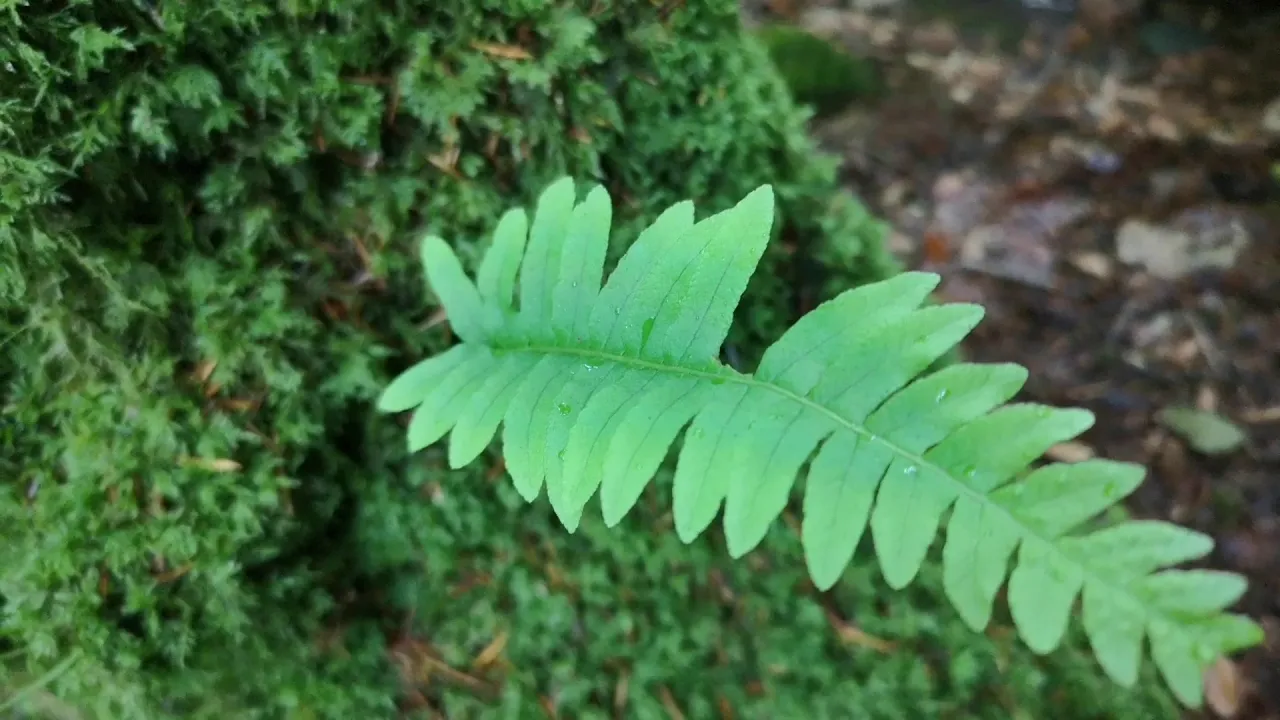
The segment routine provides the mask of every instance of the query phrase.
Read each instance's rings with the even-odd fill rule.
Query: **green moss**
[[[878,67],[872,59],[855,57],[832,43],[795,27],[784,25],[769,25],[758,29],[755,34],[768,48],[770,56],[797,103],[812,106],[818,114],[834,113],[856,101],[874,101],[883,95],[885,87]]]

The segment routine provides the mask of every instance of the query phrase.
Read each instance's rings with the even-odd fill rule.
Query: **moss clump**
[[[881,97],[886,90],[879,67],[873,60],[854,56],[826,40],[794,27],[785,25],[768,25],[757,29],[756,34],[769,50],[770,56],[797,102],[812,107],[820,115],[834,113],[856,102],[871,102]]]

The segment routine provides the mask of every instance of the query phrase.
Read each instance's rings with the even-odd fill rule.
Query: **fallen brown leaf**
[[[781,18],[789,20],[795,20],[799,15],[801,9],[800,4],[797,0],[766,0],[766,5],[772,13]]]
[[[498,660],[506,646],[509,637],[508,632],[504,629],[498,633],[496,637],[479,653],[472,663],[472,670],[481,670],[491,665]]]
[[[169,570],[161,573],[155,577],[156,581],[161,584],[165,584],[171,582],[180,578],[192,570],[194,566],[190,562],[180,567]]]
[[[1247,423],[1254,424],[1259,424],[1280,422],[1280,405],[1270,407],[1247,410],[1240,413],[1241,420]]]
[[[845,621],[828,608],[826,614],[829,622],[835,630],[841,641],[848,644],[869,648],[881,653],[887,654],[894,649],[894,644],[890,642],[872,635]]]
[[[1231,660],[1221,657],[1206,669],[1204,675],[1204,685],[1206,701],[1215,714],[1224,718],[1232,718],[1238,712],[1244,692],[1244,684],[1237,666]]]
[[[662,704],[667,711],[669,716],[673,720],[685,720],[685,716],[677,704],[670,690],[664,685],[659,690],[660,699]]]
[[[1099,280],[1109,279],[1113,273],[1112,261],[1108,257],[1098,252],[1085,251],[1074,254],[1069,257],[1071,264],[1081,271]]]
[[[1076,441],[1067,441],[1053,446],[1044,454],[1051,459],[1060,462],[1080,462],[1091,459],[1096,455],[1093,448],[1083,443]]]
[[[213,360],[204,360],[197,364],[192,376],[196,381],[202,384],[208,381],[209,378],[217,366],[217,362]]]
[[[473,42],[472,47],[487,54],[507,59],[520,60],[527,60],[533,57],[528,51],[521,47],[513,45],[492,43],[477,42]]]
[[[442,308],[440,308],[435,311],[428,318],[424,324],[420,329],[426,330],[446,322],[447,318],[446,311]]]
[[[225,410],[236,412],[243,412],[253,409],[257,404],[256,400],[236,398],[229,398],[220,402],[219,406]]]
[[[403,638],[395,643],[389,650],[392,660],[399,666],[402,679],[406,685],[429,685],[437,679],[455,687],[463,689],[478,697],[490,699],[496,695],[497,688],[481,679],[470,674],[456,669],[436,656],[435,652],[425,643],[411,638]]]
[[[629,691],[630,677],[630,673],[624,669],[621,674],[615,686],[613,697],[613,704],[616,715],[620,717],[623,716],[627,703],[627,698]]]
[[[717,704],[721,719],[722,720],[734,720],[735,716],[732,706],[727,698],[723,695],[717,695]]]
[[[206,458],[184,457],[180,459],[180,464],[186,467],[196,467],[202,469],[221,473],[238,471],[242,468],[241,464],[234,460],[223,458]]]
[[[461,175],[456,168],[456,164],[460,156],[460,149],[456,146],[451,146],[438,153],[428,155],[426,159],[431,165],[453,177],[461,179]]]

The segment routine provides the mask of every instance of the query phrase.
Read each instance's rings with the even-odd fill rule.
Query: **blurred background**
[[[1099,423],[1081,442],[1058,448],[1064,460],[1103,455],[1147,464],[1152,473],[1129,507],[1138,514],[1186,523],[1217,538],[1216,564],[1250,575],[1253,587],[1243,607],[1263,620],[1274,640],[1280,599],[1280,486],[1276,482],[1280,448],[1280,74],[1274,70],[1280,15],[1274,4],[1141,0],[1051,0],[939,2],[928,0],[775,1],[744,4],[744,17],[767,42],[797,97],[817,111],[812,133],[843,160],[840,174],[872,211],[893,225],[892,250],[908,265],[942,272],[944,297],[984,304],[988,317],[964,347],[973,358],[1014,360],[1032,369],[1028,392],[1041,401],[1090,407]],[[1212,706],[1219,716],[1277,717],[1277,647],[1274,642],[1237,664],[1224,662],[1208,686],[1224,693]]]

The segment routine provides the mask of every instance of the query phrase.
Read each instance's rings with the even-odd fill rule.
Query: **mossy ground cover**
[[[744,363],[798,313],[834,291],[892,271],[878,225],[836,187],[833,163],[817,155],[764,50],[741,35],[735,3],[348,2],[68,3],[58,6],[2,1],[0,140],[0,409],[1,634],[6,701],[52,717],[117,718],[210,717],[369,718],[434,707],[450,717],[534,717],[557,708],[562,717],[969,717],[1160,717],[1170,707],[1161,695],[1111,689],[1086,655],[1070,652],[1033,662],[1006,631],[977,638],[947,610],[934,581],[891,595],[865,562],[825,598],[806,589],[797,539],[781,527],[753,557],[733,563],[714,536],[686,547],[671,532],[661,485],[621,528],[606,533],[594,519],[572,537],[555,526],[545,503],[525,507],[502,481],[496,454],[485,472],[447,472],[439,455],[405,456],[401,426],[371,411],[379,388],[410,362],[451,342],[416,265],[416,239],[427,229],[451,239],[473,263],[499,213],[562,173],[606,183],[619,204],[619,248],[661,207],[692,197],[705,212],[722,208],[762,182],[775,183],[783,221],[775,247],[750,290],[732,347]],[[833,630],[833,618],[892,644],[871,648]]]

